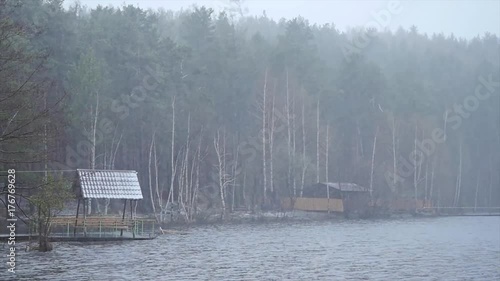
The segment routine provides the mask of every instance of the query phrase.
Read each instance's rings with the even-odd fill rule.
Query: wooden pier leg
[[[133,217],[133,206],[132,202],[133,202],[131,199],[130,204],[130,210],[132,225],[132,233],[134,239],[135,237],[135,221]]]
[[[87,199],[84,199],[83,202],[83,229],[84,237],[86,237],[86,222],[87,206],[86,208],[87,204]]]
[[[77,209],[75,222],[74,231],[74,236],[76,236],[76,232],[78,219],[79,214],[80,202],[80,198],[78,198]]]
[[[127,201],[125,198],[124,203],[124,207],[123,211],[122,222],[124,223],[125,216],[126,212],[126,205]],[[124,236],[123,235],[123,228],[121,228],[120,233],[120,237]]]

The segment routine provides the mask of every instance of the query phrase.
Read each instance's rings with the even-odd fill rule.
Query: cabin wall
[[[363,192],[344,192],[343,195],[344,210],[347,212],[357,213],[361,213],[364,212],[369,209],[370,203],[370,198],[369,193]]]
[[[293,205],[293,209],[297,210],[308,211],[318,211],[325,212],[329,211],[336,212],[344,212],[344,207],[342,199],[338,199],[332,198],[329,200],[326,198],[310,198],[303,197],[299,198],[296,198]],[[292,199],[288,198],[282,199],[282,208],[290,210],[292,209]]]

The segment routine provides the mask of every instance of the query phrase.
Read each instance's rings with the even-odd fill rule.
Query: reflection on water
[[[203,227],[194,228],[186,235],[165,235],[151,241],[131,241],[127,242],[87,244],[75,243],[57,244],[54,251],[49,253],[19,252],[15,278],[5,270],[0,273],[0,280],[209,280],[500,280],[500,217],[445,217],[407,220],[343,221]]]

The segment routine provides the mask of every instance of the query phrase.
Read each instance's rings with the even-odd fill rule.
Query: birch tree
[[[373,180],[374,174],[375,156],[376,149],[378,130],[379,132],[379,127],[377,126],[374,137],[372,153],[371,165],[370,180],[370,200],[372,203],[373,205]]]
[[[220,128],[215,134],[213,142],[217,160],[216,168],[218,177],[219,192],[221,203],[221,219],[224,219],[226,211],[226,205],[225,198],[226,188],[235,180],[227,173],[226,168],[225,139],[225,135],[224,133],[221,140]]]
[[[268,71],[266,67],[264,82],[263,94],[262,111],[262,149],[263,171],[263,200],[264,204],[266,202],[267,188],[267,166],[266,145],[266,132],[267,134],[266,125],[266,109],[267,87]]]
[[[304,196],[303,195],[303,191],[305,183],[305,178],[308,164],[306,159],[306,138],[305,117],[305,103],[303,99],[302,104],[301,120],[302,126],[302,169],[301,182],[300,197]]]
[[[327,185],[327,191],[328,209],[328,213],[330,213],[330,195],[329,176],[328,178],[329,172],[329,147],[329,128],[330,126],[328,122],[326,130],[326,134],[325,159],[325,181]]]
[[[316,111],[317,115],[316,122],[317,135],[316,152],[316,168],[317,172],[316,176],[316,180],[319,184],[320,180],[320,169],[319,171],[320,161],[320,120],[319,99],[318,97],[317,103],[317,107]]]

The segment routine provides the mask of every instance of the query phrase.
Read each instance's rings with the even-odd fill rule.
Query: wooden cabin
[[[281,201],[284,209],[292,209],[306,211],[328,212],[349,213],[362,213],[368,209],[370,201],[369,190],[354,183],[317,183],[304,188],[302,197],[294,198],[287,198]]]

